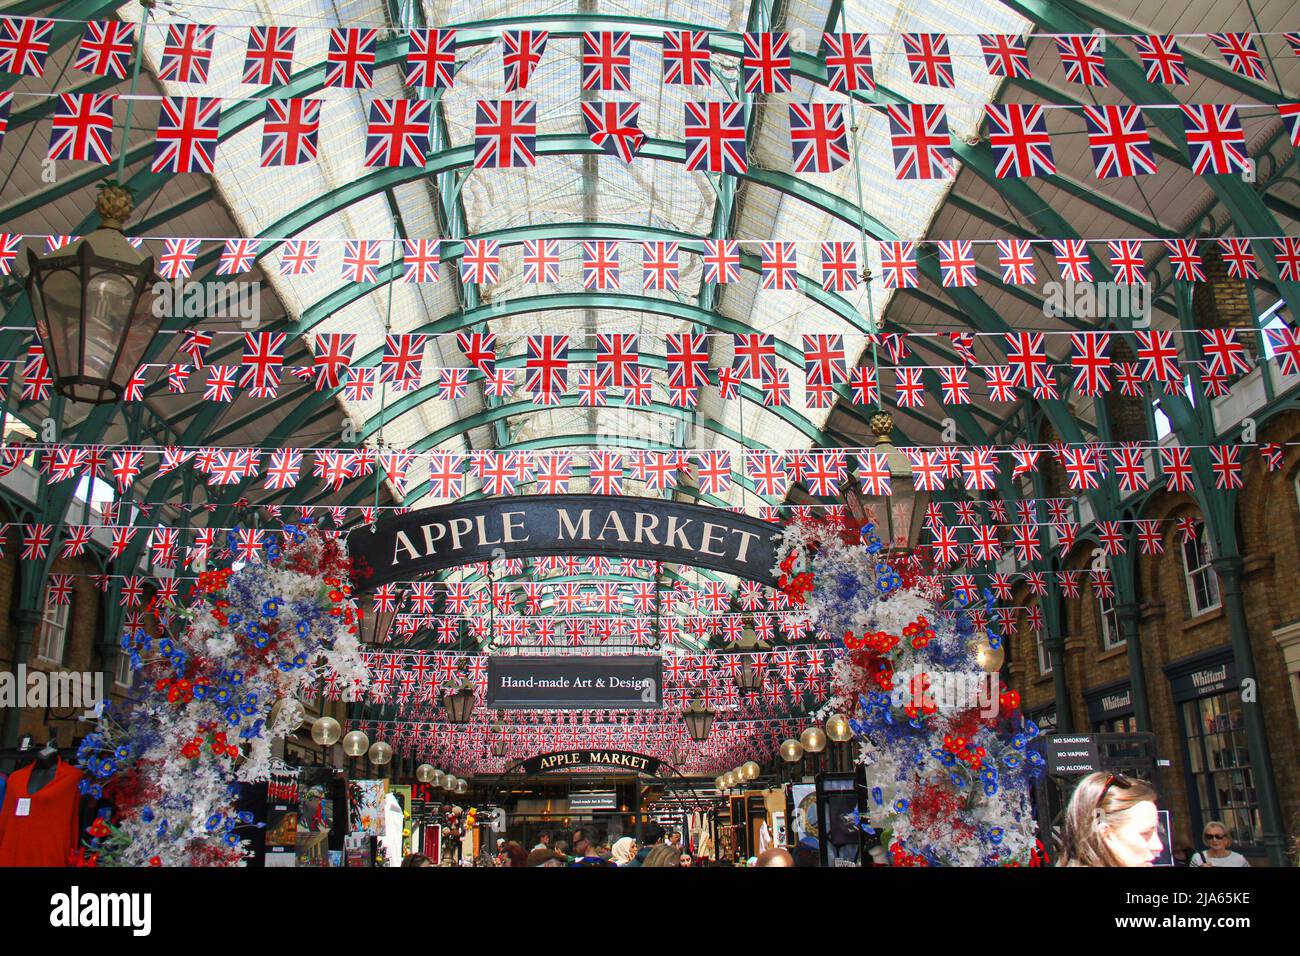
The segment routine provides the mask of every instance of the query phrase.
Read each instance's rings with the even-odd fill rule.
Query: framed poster
[[[815,779],[817,818],[819,825],[819,857],[821,866],[860,866],[861,848],[861,830],[853,823],[858,799],[854,773],[819,773]]]
[[[787,819],[785,811],[771,811],[772,825],[773,845],[777,847],[783,847],[788,845],[789,835],[787,831]]]

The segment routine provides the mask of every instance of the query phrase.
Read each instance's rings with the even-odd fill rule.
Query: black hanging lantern
[[[756,693],[762,689],[764,680],[764,674],[761,666],[751,659],[743,662],[737,676],[737,686],[743,693]]]
[[[26,284],[32,303],[36,330],[49,363],[55,390],[73,401],[99,404],[119,402],[164,319],[148,289],[156,280],[153,257],[145,257],[129,244],[122,232],[123,222],[133,210],[131,192],[113,182],[102,186],[96,205],[103,224],[89,235],[66,247],[40,256],[28,251],[29,273]]]
[[[868,496],[861,491],[858,482],[851,482],[844,496],[853,519],[861,523],[868,519],[868,511],[874,518],[875,532],[889,550],[906,550],[917,544],[930,494],[916,491],[912,479],[913,472],[909,459],[892,444],[893,419],[888,412],[878,412],[870,418],[870,427],[875,437],[874,452],[885,456],[891,477],[891,494],[883,496]]]
[[[392,610],[380,610],[372,604],[372,610],[363,611],[358,603],[359,624],[358,629],[358,640],[364,645],[378,645],[386,642],[397,612],[397,602],[395,599],[384,603]]]
[[[708,737],[716,712],[707,706],[704,702],[701,695],[697,692],[688,707],[684,710],[683,719],[692,738],[696,742],[704,742]]]
[[[474,693],[472,685],[466,682],[456,692],[444,694],[443,704],[449,721],[454,724],[467,724],[470,720],[474,705]]]
[[[492,755],[496,758],[503,758],[507,755],[508,745],[503,729],[500,725],[496,725],[493,729],[494,736],[491,748]]]

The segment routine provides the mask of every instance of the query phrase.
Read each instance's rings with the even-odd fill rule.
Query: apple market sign
[[[350,532],[347,545],[354,562],[353,583],[364,592],[391,582],[414,579],[441,570],[501,558],[582,555],[638,559],[708,568],[775,587],[776,527],[770,522],[706,506],[639,497],[576,495],[546,495],[485,499],[424,509],[380,521],[377,525]]]

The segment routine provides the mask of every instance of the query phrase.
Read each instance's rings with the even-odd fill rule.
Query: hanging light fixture
[[[745,656],[737,675],[737,686],[743,693],[756,693],[762,689],[764,676],[762,667],[755,658],[755,652],[760,652],[768,649],[768,645],[758,638],[751,622],[747,620],[742,636],[737,640],[738,652]]]
[[[134,206],[130,190],[112,181],[102,185],[95,205],[102,222],[98,229],[68,246],[39,256],[28,250],[27,289],[32,302],[36,330],[49,363],[55,391],[74,401],[101,404],[119,401],[165,318],[148,289],[156,282],[153,257],[145,257],[128,243],[122,229]]]
[[[845,496],[850,512],[858,523],[874,520],[877,534],[888,548],[906,550],[918,542],[920,528],[930,496],[929,492],[918,492],[913,486],[911,461],[892,444],[893,419],[888,412],[879,411],[870,418],[870,427],[875,436],[875,453],[885,455],[891,477],[890,486],[891,494],[884,496],[867,496],[861,490],[860,483],[854,481],[848,485]]]
[[[443,705],[449,721],[454,724],[467,724],[470,720],[475,701],[473,687],[469,682],[464,682],[456,692],[444,694]]]
[[[343,739],[343,750],[350,757],[359,757],[367,753],[370,746],[370,742],[365,732],[354,730],[345,735]]]
[[[790,763],[798,762],[802,758],[804,753],[804,749],[800,741],[792,738],[784,741],[780,746],[780,755],[783,761]]]
[[[836,743],[848,742],[853,736],[852,728],[846,716],[836,713],[827,719],[825,728],[827,736]]]
[[[358,641],[364,645],[378,645],[386,642],[393,622],[397,613],[397,600],[392,600],[385,603],[393,609],[381,611],[374,607],[373,602],[371,610],[363,612],[359,602],[357,606],[358,618]]]
[[[758,777],[761,769],[757,763],[753,761],[748,761],[739,768],[744,780],[751,781]]]
[[[436,770],[430,764],[422,763],[416,768],[415,775],[417,780],[422,783],[430,783],[434,782]]]
[[[815,726],[810,726],[801,733],[800,743],[804,751],[808,753],[820,753],[825,749],[828,737],[822,728]]]
[[[707,739],[716,713],[704,703],[702,695],[697,691],[690,703],[684,711],[683,719],[692,738],[696,742],[702,742]]]
[[[508,747],[508,742],[504,734],[503,727],[499,724],[493,726],[492,731],[494,735],[491,751],[493,756],[497,758],[505,758]]]

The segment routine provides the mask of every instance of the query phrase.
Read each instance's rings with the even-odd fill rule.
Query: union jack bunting
[[[260,250],[260,241],[253,239],[227,239],[224,243],[222,252],[219,258],[216,275],[237,275],[251,270]]]
[[[1056,36],[1056,43],[1059,55],[1066,70],[1066,81],[1089,86],[1108,87],[1105,67],[1103,42],[1101,36],[1091,35]]]
[[[680,291],[680,278],[679,259],[680,245],[676,242],[642,242],[642,269],[644,290]]]
[[[1010,35],[982,34],[979,37],[981,48],[989,74],[993,76],[1026,79],[1032,78],[1025,38]]]
[[[1166,491],[1193,491],[1193,467],[1190,459],[1191,449],[1179,446],[1160,447],[1160,467],[1166,478]]]
[[[283,361],[286,333],[244,333],[244,352],[241,364],[240,387],[248,389],[253,398],[273,398],[277,394],[280,381],[280,371]]]
[[[0,233],[0,275],[10,275],[23,238],[21,235],[9,233]]]
[[[261,167],[295,166],[313,162],[317,159],[321,101],[309,99],[268,99],[265,106],[261,159]]]
[[[396,390],[401,391],[412,390],[418,386],[421,378],[423,355],[429,336],[422,334],[409,334],[407,335],[386,335],[380,366],[378,383],[393,383]]]
[[[168,26],[159,66],[159,79],[182,83],[205,84],[208,80],[215,34],[215,27],[208,25],[185,24]]]
[[[710,42],[709,33],[704,31],[667,31],[663,39],[663,82],[667,85],[711,85],[710,60]]]
[[[1140,60],[1145,67],[1147,83],[1163,85],[1186,85],[1189,81],[1183,57],[1174,36],[1147,35],[1132,37]]]
[[[896,403],[901,407],[917,408],[924,407],[925,401],[925,387],[922,377],[923,368],[913,366],[895,367],[896,379]]]
[[[1282,444],[1275,442],[1260,444],[1259,449],[1261,456],[1265,461],[1268,471],[1273,472],[1280,470],[1282,466],[1284,453]]]
[[[424,165],[426,155],[431,149],[431,100],[391,99],[376,98],[370,103],[363,165],[368,168],[385,167],[419,167]]]
[[[572,474],[574,456],[572,452],[555,452],[535,458],[534,462],[536,469],[535,477],[538,485],[538,492],[542,494],[559,494],[568,493]]]
[[[1180,105],[1193,175],[1201,175],[1207,172],[1218,174],[1247,171],[1253,168],[1247,151],[1244,133],[1235,106],[1222,106],[1210,104]]]
[[[76,557],[84,554],[92,539],[95,526],[85,525],[70,525],[63,546],[60,557],[65,558]]]
[[[200,369],[204,367],[207,350],[212,342],[214,335],[210,332],[188,328],[184,333],[179,350],[191,359],[191,364]]]
[[[623,493],[622,486],[624,475],[621,453],[601,450],[589,452],[589,477],[591,484],[591,493],[599,495],[619,495]]]
[[[523,281],[528,284],[558,283],[560,279],[560,257],[558,240],[550,239],[524,240],[522,257],[524,269]]]
[[[822,242],[821,247],[821,272],[822,286],[825,291],[845,292],[857,287],[859,270],[856,245],[850,242]]]
[[[81,39],[73,68],[99,76],[113,76],[119,79],[126,79],[128,62],[135,49],[135,27],[133,23],[117,21],[89,21]]]
[[[710,450],[697,453],[696,459],[696,471],[701,491],[706,494],[717,495],[726,494],[730,489],[732,480],[731,467],[731,452],[723,450]]]
[[[859,33],[825,33],[822,38],[826,49],[825,59],[828,86],[832,91],[844,93],[876,89],[868,34]]]
[[[704,282],[722,284],[739,281],[741,266],[739,243],[733,240],[715,240],[705,239],[704,244]]]
[[[1080,393],[1091,396],[1099,394],[1110,389],[1108,370],[1110,366],[1109,344],[1111,339],[1109,333],[1072,333],[1071,338],[1072,353],[1071,364],[1076,371],[1075,387]]]
[[[709,353],[707,337],[701,333],[668,333],[666,337],[666,347],[665,356],[670,386],[675,385],[680,388],[695,389],[703,386],[708,383],[708,369]]]
[[[977,285],[977,271],[978,265],[973,252],[973,244],[969,241],[937,241],[937,247],[941,276],[941,282],[944,287],[968,287]]]
[[[502,41],[505,91],[509,92],[526,89],[529,82],[544,53],[549,33],[545,31],[508,31],[503,32]]]
[[[609,383],[608,376],[600,373],[597,369],[586,368],[577,370],[576,375],[575,388],[578,398],[578,405],[584,407],[601,407],[606,406]]]
[[[279,449],[271,451],[263,486],[268,490],[283,490],[296,487],[303,462],[303,452],[296,449]]]
[[[199,239],[165,239],[163,243],[163,251],[158,260],[159,275],[163,278],[171,280],[189,277],[197,255],[200,243]]]
[[[1209,36],[1234,73],[1259,81],[1266,81],[1267,77],[1261,55],[1255,45],[1252,33],[1214,33]]]
[[[350,456],[347,452],[319,450],[315,452],[313,468],[313,476],[319,478],[329,488],[334,491],[339,490],[344,482],[352,478]]]
[[[847,364],[842,335],[836,334],[804,334],[803,339],[803,349],[806,379],[809,383],[834,385],[847,382],[848,378]]]
[[[582,89],[621,92],[629,92],[631,87],[631,37],[629,32],[585,32],[582,37],[581,65],[582,69]]]
[[[407,53],[405,83],[409,87],[435,90],[453,88],[457,50],[457,31],[453,29],[412,29],[409,34],[409,44]]]
[[[373,283],[377,281],[381,255],[379,240],[347,240],[344,245],[341,272],[342,279],[353,282]]]
[[[111,164],[113,108],[116,97],[112,94],[59,94],[51,122],[51,137],[47,154],[48,159],[88,161],[104,164]]]
[[[1284,325],[1272,328],[1266,328],[1264,332],[1279,364],[1280,369],[1284,375],[1294,375],[1300,372],[1300,330]]]
[[[1145,490],[1150,486],[1146,473],[1146,464],[1143,451],[1139,445],[1126,445],[1112,449],[1113,470],[1118,480],[1122,492],[1129,493]]]
[[[597,333],[596,360],[597,368],[602,378],[606,378],[609,385],[618,388],[624,387],[637,373],[639,366],[639,336],[634,333]]]
[[[592,142],[606,153],[617,156],[627,163],[632,163],[645,141],[645,135],[638,125],[640,103],[599,102],[585,101],[581,103],[583,119],[588,135]]]
[[[24,401],[44,401],[48,399],[50,388],[53,382],[48,363],[43,350],[39,344],[33,344],[27,350],[22,371],[23,379],[19,398]]]
[[[984,107],[989,120],[988,137],[990,146],[994,153],[996,173],[1000,179],[1009,176],[1026,177],[1056,174],[1056,167],[1042,107],[1038,105],[1008,104],[989,104]]]
[[[1085,106],[1083,110],[1095,172],[1097,178],[1110,178],[1154,174],[1157,169],[1148,132],[1140,108],[1112,104],[1097,106]]]
[[[1202,267],[1202,259],[1196,249],[1196,241],[1191,239],[1163,240],[1168,253],[1169,260],[1173,268],[1175,280],[1188,282],[1204,282],[1206,277]]]
[[[745,33],[744,38],[744,51],[742,57],[742,72],[745,92],[788,92],[792,89],[790,80],[791,58],[788,33],[764,33]]]
[[[1300,103],[1278,104],[1279,114],[1289,133],[1291,145],[1300,147]],[[0,136],[3,136],[3,115],[0,115]],[[4,106],[3,99],[0,97],[0,114],[3,113]]]
[[[1276,251],[1275,261],[1279,271],[1280,278],[1284,281],[1300,281],[1300,238],[1292,237],[1285,237],[1272,240]],[[3,236],[0,236],[0,256],[3,256]],[[0,272],[4,272],[4,266],[0,261]]]
[[[1217,240],[1223,260],[1227,265],[1229,277],[1237,279],[1259,279],[1259,274],[1249,239],[1233,238]]]
[[[941,401],[947,405],[971,404],[969,380],[967,369],[961,365],[953,367],[941,367],[937,369],[941,392]]]
[[[774,377],[776,366],[776,353],[774,335],[765,333],[742,333],[733,335],[734,349],[734,358],[732,368],[738,372],[741,378],[753,380]]]
[[[896,179],[934,179],[951,177],[954,171],[950,136],[944,107],[940,105],[907,104],[891,106],[887,108]]]
[[[464,456],[448,452],[430,452],[428,456],[430,493],[439,498],[459,498],[463,493],[463,466]]]
[[[746,453],[745,462],[747,475],[753,481],[758,494],[766,497],[783,498],[787,493],[792,479],[786,464],[784,455],[776,452],[763,451]]]
[[[490,285],[498,282],[501,264],[500,251],[500,244],[498,240],[475,239],[465,239],[460,268],[462,282],[483,285]]]
[[[847,131],[843,118],[843,107],[839,104],[813,104],[805,105],[793,103],[789,105],[790,131],[795,172],[830,173],[842,168],[850,159]]]
[[[907,62],[913,83],[951,89],[954,85],[953,67],[946,35],[931,33],[904,33],[902,37]]]
[[[50,48],[55,20],[20,17],[0,17],[0,71],[22,75],[41,77]]]
[[[1013,384],[1018,387],[1027,389],[1037,387],[1048,378],[1049,370],[1045,350],[1043,333],[1018,332],[1005,334],[1007,345],[1007,362],[1013,373]]]
[[[915,288],[918,284],[918,269],[915,252],[915,242],[879,242],[881,266],[884,287],[893,289],[904,288]]]
[[[296,37],[296,27],[252,26],[249,33],[243,77],[243,84],[265,86],[289,83]]]
[[[490,374],[485,375],[485,394],[490,397],[507,398],[513,396],[516,385],[516,377],[513,371],[499,368],[494,368]]]
[[[313,344],[313,367],[315,375],[315,390],[337,389],[340,385],[340,374],[349,367],[355,346],[356,334],[332,333],[316,335]]]
[[[788,404],[790,391],[789,370],[783,367],[772,369],[769,374],[760,379],[760,389],[763,393],[764,405],[768,407],[782,407]]]
[[[763,242],[761,246],[761,285],[763,289],[774,290],[796,290],[798,276],[796,246],[794,242]]]
[[[998,239],[996,243],[999,265],[1002,270],[1002,281],[1007,284],[1033,284],[1036,280],[1036,271],[1032,245],[1029,240],[1011,239]]]
[[[614,241],[583,241],[582,246],[583,286],[587,289],[607,290],[620,288],[620,272],[619,243]]]
[[[1173,338],[1173,332],[1157,330],[1145,331],[1134,330],[1134,335],[1137,342],[1137,361],[1143,364],[1143,376],[1145,380],[1169,381],[1176,382],[1182,378],[1178,363],[1178,351]]]
[[[316,240],[287,240],[280,253],[279,274],[290,276],[311,275],[316,271],[320,253],[320,243]]]
[[[435,283],[439,280],[440,260],[440,239],[424,239],[410,240],[403,240],[403,273],[402,282],[407,283]]]
[[[1240,489],[1244,487],[1242,476],[1242,463],[1240,457],[1241,445],[1210,445],[1209,449],[1211,469],[1215,478],[1215,489],[1220,490]]]
[[[543,394],[558,395],[565,390],[567,383],[569,337],[565,335],[530,335],[527,339],[527,347],[525,388],[535,395]]]
[[[1092,282],[1093,278],[1089,256],[1086,244],[1083,240],[1054,240],[1052,244],[1054,254],[1062,279],[1072,282]]]
[[[532,167],[536,165],[536,107],[533,101],[499,100],[495,101],[479,100],[476,105],[475,146],[474,168]]]
[[[684,137],[687,157],[686,166],[688,170],[703,169],[707,171],[740,175],[747,172],[747,152],[744,104],[712,102],[704,103],[686,102],[685,107]]]
[[[1229,377],[1249,372],[1250,366],[1244,344],[1238,341],[1235,329],[1201,329],[1200,334],[1202,341],[1201,350],[1212,374]]]
[[[333,28],[330,32],[326,57],[326,73],[324,83],[325,87],[336,87],[362,89],[372,89],[376,54],[377,30],[358,28]]]
[[[214,170],[215,156],[219,133],[220,99],[205,97],[163,97],[156,139],[156,149],[151,168],[152,172],[183,173],[194,172],[211,174]]]
[[[1140,284],[1145,282],[1145,264],[1142,251],[1142,242],[1135,240],[1120,240],[1107,242],[1115,282],[1123,284]]]

